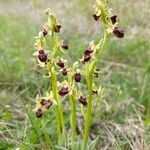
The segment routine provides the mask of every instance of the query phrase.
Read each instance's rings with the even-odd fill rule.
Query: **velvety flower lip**
[[[63,76],[66,76],[67,75],[67,71],[66,68],[63,68],[62,73]]]
[[[123,38],[124,36],[124,30],[120,29],[117,27],[113,30],[114,35],[119,38]]]
[[[81,80],[81,74],[79,73],[75,73],[74,76],[74,78],[76,82],[80,82]]]
[[[60,59],[57,63],[57,64],[60,68],[64,68],[65,67],[64,62],[63,63]]]
[[[60,92],[59,90],[59,95],[62,96],[64,96],[68,94],[69,92],[69,88],[67,87],[63,87],[65,86],[61,87]]]
[[[110,17],[112,24],[115,24],[117,21],[117,15],[113,15],[115,16]]]
[[[47,60],[47,54],[42,50],[40,50],[38,55],[38,59],[42,62],[46,62]]]
[[[43,29],[42,31],[44,38],[48,33],[49,32],[45,29]]]
[[[66,43],[63,43],[61,46],[63,49],[68,50],[69,47],[68,46]]]
[[[40,103],[43,105],[45,105],[46,101],[45,99],[41,99]]]
[[[93,53],[93,52],[92,48],[88,47],[90,48],[87,48],[84,52],[85,55],[89,55]]]
[[[48,100],[46,100],[45,105],[44,105],[46,109],[49,109],[52,105],[52,101]]]
[[[37,119],[38,118],[39,118],[43,116],[43,111],[40,109],[39,108],[36,112]]]
[[[45,72],[45,76],[47,77],[51,75],[50,74],[47,70],[47,72]]]
[[[96,90],[94,90],[92,91],[93,95],[98,95],[98,91]]]
[[[91,58],[92,57],[88,54],[84,54],[83,62],[84,60],[84,62],[88,62]]]
[[[100,15],[94,14],[93,13],[93,17],[95,21],[99,21],[98,20],[100,17]]]
[[[87,104],[87,99],[85,97],[81,96],[80,95],[79,102],[84,106],[88,105]]]
[[[56,33],[60,33],[61,25],[56,25],[54,28],[54,30]]]

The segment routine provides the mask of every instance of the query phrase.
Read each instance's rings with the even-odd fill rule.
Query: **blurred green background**
[[[40,91],[42,92],[49,87],[49,80],[42,78],[42,73],[37,70],[35,61],[32,54],[34,51],[33,46],[34,42],[34,38],[40,30],[45,21],[44,10],[48,7],[54,10],[58,17],[62,27],[61,37],[69,43],[69,52],[72,59],[75,60],[79,59],[90,41],[94,39],[97,40],[102,36],[101,26],[93,20],[92,16],[93,10],[91,6],[93,1],[81,0],[1,0],[0,3],[0,145],[0,149],[4,149],[12,145],[16,145],[24,135],[26,124],[30,124],[27,114],[34,108],[34,100],[36,93]],[[108,136],[112,141],[112,137],[108,133],[117,134],[110,128],[115,128],[116,124],[123,130],[125,126],[132,130],[132,125],[136,125],[140,129],[139,133],[142,129],[142,138],[146,147],[149,147],[150,135],[149,137],[150,129],[150,39],[150,4],[149,0],[116,0],[111,2],[110,6],[115,10],[114,13],[118,14],[120,22],[120,26],[124,28],[126,38],[119,40],[114,37],[113,36],[107,46],[107,49],[100,64],[101,74],[99,80],[102,86],[106,88],[106,92],[103,99],[104,102],[100,103],[99,110],[97,110],[96,121],[100,120],[104,122],[101,129],[98,128],[100,134],[105,133],[107,136],[102,139],[102,147],[109,138],[106,140],[104,139]],[[129,137],[126,134],[123,141],[119,140],[114,135],[114,139],[119,143],[128,142],[125,137]],[[136,148],[131,141],[132,149]]]

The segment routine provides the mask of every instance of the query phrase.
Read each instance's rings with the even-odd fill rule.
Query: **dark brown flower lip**
[[[63,49],[68,50],[69,47],[68,46],[66,43],[63,43],[61,46]]]
[[[60,91],[58,92],[60,96],[64,96],[68,94],[69,92],[69,88],[67,87],[63,87],[65,86],[61,87]]]
[[[117,15],[114,15],[110,17],[112,24],[115,24],[117,21]]]
[[[46,100],[45,105],[44,105],[46,109],[49,109],[52,105],[52,101],[48,100]]]
[[[81,96],[80,95],[79,102],[84,106],[88,105],[87,104],[87,99],[85,97]]]
[[[46,101],[46,99],[41,99],[40,103],[43,105],[45,105]]]
[[[47,70],[45,73],[46,78],[47,77],[51,75],[50,74]]]
[[[63,76],[66,76],[67,75],[67,71],[66,68],[63,68],[62,73]]]
[[[81,74],[79,73],[75,73],[74,76],[74,78],[76,82],[80,82],[81,80]]]
[[[84,54],[83,62],[84,60],[84,62],[88,62],[91,58],[92,57],[88,54]]]
[[[98,91],[97,90],[93,90],[92,93],[94,95],[98,95]]]
[[[84,52],[85,55],[89,55],[93,53],[93,52],[92,48],[88,47],[90,48],[87,48]]]
[[[65,66],[64,61],[63,63],[60,59],[57,63],[57,66],[61,67],[59,68],[64,68]]]
[[[38,59],[42,62],[46,62],[47,60],[47,54],[43,51],[45,50],[39,50]]]
[[[54,32],[59,33],[60,33],[61,25],[56,25],[54,28]]]
[[[49,32],[45,29],[43,29],[42,31],[44,38],[48,33]]]
[[[49,109],[51,107],[52,103],[52,101],[51,100],[41,99],[40,103],[44,106],[45,106],[46,109]]]
[[[93,17],[95,21],[98,21],[100,17],[100,15],[94,14],[93,13]]]
[[[36,112],[36,114],[37,118],[41,118],[43,115],[43,111],[40,109],[39,108]]]
[[[124,36],[124,30],[120,29],[117,27],[113,30],[113,33],[116,37],[121,38],[125,37]]]

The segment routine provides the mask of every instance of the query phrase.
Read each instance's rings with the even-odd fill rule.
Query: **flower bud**
[[[44,38],[48,33],[49,32],[45,29],[43,29],[42,31]]]
[[[86,106],[87,104],[87,99],[84,97],[80,96],[79,101],[83,106]]]
[[[45,103],[45,108],[48,109],[52,106],[52,101],[48,100],[46,100]]]
[[[97,78],[98,78],[98,72],[94,71],[93,75]]]
[[[67,71],[66,68],[63,68],[62,73],[63,76],[66,76],[67,75]]]
[[[68,50],[68,45],[65,43],[64,42],[61,46],[63,49]]]
[[[93,53],[93,50],[91,48],[87,48],[84,53],[85,55],[89,55]]]
[[[75,73],[74,78],[76,82],[80,82],[81,80],[81,74],[79,73]]]
[[[116,37],[121,38],[125,37],[124,36],[124,31],[123,30],[118,28],[117,26],[113,31],[113,33],[114,33]]]
[[[100,15],[96,14],[94,14],[93,17],[95,21],[99,21],[98,20],[100,17]]]
[[[59,33],[61,28],[61,25],[57,25],[54,27],[54,31],[57,33]]]
[[[60,68],[64,68],[65,67],[64,62],[63,63],[60,59],[57,63],[57,64]]]
[[[84,60],[84,62],[88,62],[91,58],[92,57],[88,54],[84,54],[83,62]]]
[[[113,25],[117,22],[117,15],[115,15],[111,17],[110,18]]]
[[[67,87],[63,87],[65,86],[61,87],[60,92],[59,90],[59,95],[62,96],[64,96],[68,94],[69,92],[69,88]]]
[[[44,112],[40,109],[39,108],[36,112],[36,114],[37,118],[38,118],[42,117],[43,113]]]
[[[42,50],[40,50],[38,55],[38,59],[42,62],[46,62],[47,60],[47,54]]]

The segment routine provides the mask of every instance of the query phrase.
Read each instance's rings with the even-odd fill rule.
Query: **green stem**
[[[63,111],[61,102],[59,98],[58,91],[57,82],[57,78],[56,73],[53,67],[52,67],[50,71],[51,75],[51,79],[53,92],[54,98],[56,100],[57,104],[57,125],[58,123],[57,127],[59,138],[59,140],[61,136],[61,140],[65,142],[66,137],[65,136],[65,126],[64,122]]]
[[[74,92],[73,91],[72,95],[69,96],[71,107],[70,121],[71,129],[71,144],[72,150],[76,149],[75,148],[75,144],[74,146],[75,141],[76,127],[76,104],[74,96]],[[72,78],[73,77],[68,77],[68,81],[70,84],[71,87],[73,85],[72,81],[73,83]]]
[[[88,103],[87,110],[85,118],[85,125],[83,139],[83,150],[87,149],[86,148],[87,143],[89,134],[90,123],[91,121],[92,107],[92,82],[93,78],[92,80],[92,74],[88,74],[87,78],[88,86]]]
[[[58,50],[57,44],[58,42],[58,36],[56,35],[54,35],[53,31],[52,33],[52,37],[51,35],[52,41],[53,51],[52,56],[53,54],[53,58],[55,58]]]
[[[86,78],[88,86],[88,101],[87,110],[85,118],[85,125],[83,139],[83,145],[82,149],[85,150],[87,145],[89,134],[90,127],[91,123],[92,107],[92,90],[93,92],[92,86],[93,80],[92,76],[95,68],[98,63],[100,60],[104,51],[104,47],[106,43],[107,35],[108,34],[105,34],[102,42],[100,46],[100,48],[97,56],[95,60],[96,61],[93,61],[89,68],[89,70],[87,72],[87,76]]]
[[[57,81],[57,77],[54,67],[50,68],[49,70],[51,74],[51,78],[53,93],[55,101],[56,99],[57,105],[57,116],[56,114],[57,120],[57,128],[59,139],[60,142],[60,138],[65,144],[66,135],[65,137],[65,126],[63,114],[62,104],[59,98],[58,92]],[[55,58],[57,53],[57,47],[58,37],[54,35],[54,33],[53,31],[51,38],[52,38],[53,54],[53,58]]]
[[[76,106],[74,97],[72,95],[70,96],[71,110],[70,120],[71,124],[71,142],[72,150],[76,149],[75,148],[74,144],[75,142],[76,125]]]
[[[100,61],[102,56],[103,56],[104,50],[105,50],[104,47],[106,43],[106,41],[109,36],[108,36],[105,32],[104,37],[100,46],[100,47],[99,51],[95,60],[91,65],[90,70],[90,72],[92,75],[96,66],[99,62]]]

